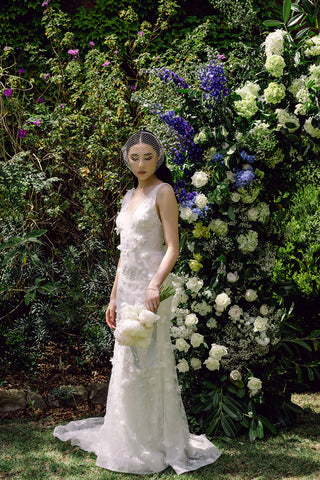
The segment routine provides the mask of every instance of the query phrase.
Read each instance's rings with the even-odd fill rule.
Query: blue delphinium
[[[155,70],[154,71],[155,75],[157,76],[163,81],[167,83],[171,82],[172,83],[176,86],[184,89],[188,89],[190,87],[189,86],[183,78],[179,77],[176,73],[171,70],[164,67],[163,68]]]
[[[249,155],[244,151],[243,150],[240,154],[240,155],[243,159],[244,160],[250,164],[253,164],[255,157],[255,155]]]
[[[201,82],[201,86],[205,92],[206,99],[209,95],[210,96],[219,102],[221,101],[223,97],[228,96],[230,92],[226,85],[227,81],[224,70],[223,63],[217,59],[209,61],[211,62],[199,72],[199,78]]]

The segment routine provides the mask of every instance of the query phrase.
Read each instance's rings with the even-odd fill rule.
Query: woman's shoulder
[[[168,202],[172,203],[172,202],[176,203],[176,199],[173,187],[170,184],[162,182],[162,183],[158,185],[157,194],[157,202],[162,203],[168,203]]]

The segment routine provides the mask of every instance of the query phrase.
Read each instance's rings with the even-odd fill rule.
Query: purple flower
[[[237,188],[243,187],[248,185],[254,180],[255,176],[254,172],[250,169],[246,169],[248,170],[242,170],[237,172],[234,176],[235,182],[234,186]]]
[[[156,70],[155,73],[160,79],[161,80],[167,83],[172,82],[175,86],[179,88],[187,89],[190,87],[189,86],[184,79],[179,77],[176,73],[171,70],[164,67],[163,68]]]
[[[114,53],[116,56],[118,54],[118,50],[115,50]]]
[[[6,46],[2,49],[5,51],[6,51],[10,48],[7,46]]]
[[[41,96],[38,100],[38,103],[43,103],[44,101],[44,100]]]
[[[8,88],[4,90],[3,93],[6,97],[11,97],[11,96],[13,92],[14,91],[10,88]]]
[[[49,4],[51,0],[45,0],[42,4],[43,7],[47,7]]]
[[[21,128],[18,132],[18,137],[20,138],[24,138],[27,134],[28,132],[26,130],[22,129]]]
[[[74,50],[71,49],[66,52],[74,57],[76,57],[78,55],[79,51],[79,49],[76,49]]]
[[[25,69],[24,68],[20,68],[18,71],[19,74],[21,74],[25,73]]]
[[[102,63],[102,66],[106,66],[105,67],[109,65],[110,65],[111,62],[110,61],[106,61],[103,65]]]
[[[93,41],[90,41],[89,44],[91,47],[94,47],[95,45]]]
[[[60,108],[63,109],[64,109],[65,105],[64,104],[60,104]]]
[[[36,120],[32,120],[32,123],[35,125],[40,126],[41,125],[41,121],[38,119],[34,119]]]
[[[226,85],[227,80],[224,72],[223,63],[217,60],[213,60],[204,68],[200,71],[199,78],[201,82],[202,87],[205,92],[205,98],[209,95],[220,103],[223,97],[228,96],[230,92]]]
[[[50,77],[50,73],[47,73],[45,77],[45,80],[48,80]]]
[[[255,157],[255,155],[249,155],[244,151],[243,150],[240,154],[241,157],[250,164],[253,164]]]
[[[134,84],[133,86],[132,84],[131,89],[135,91],[136,90],[136,86]]]
[[[143,31],[140,31],[139,30],[138,35],[143,36],[144,34],[144,32]]]

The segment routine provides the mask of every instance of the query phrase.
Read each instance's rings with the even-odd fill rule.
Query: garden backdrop
[[[292,392],[319,391],[320,193],[320,119],[319,104],[320,70],[319,1],[304,0],[291,1],[213,0],[194,2],[188,0],[67,2],[55,0],[5,2],[0,8],[1,41],[0,240],[0,360],[2,389],[16,381],[44,388],[54,388],[53,373],[63,384],[82,374],[88,379],[101,375],[108,376],[114,337],[104,320],[118,256],[115,220],[122,196],[132,181],[119,153],[128,136],[138,128],[148,128],[163,139],[179,205],[181,252],[174,274],[172,334],[183,397],[192,430],[233,437],[247,431],[251,440],[263,437],[267,431],[276,433],[281,426],[293,425],[300,410],[291,400]],[[63,400],[62,390],[56,387],[55,394]]]

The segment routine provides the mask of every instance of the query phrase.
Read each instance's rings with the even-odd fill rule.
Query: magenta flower
[[[136,86],[134,84],[133,86],[132,84],[131,89],[135,91],[136,90]]]
[[[70,49],[69,51],[68,49],[68,54],[72,55],[74,57],[78,55],[79,51],[79,49],[75,49],[75,50]]]
[[[90,41],[89,44],[91,47],[94,47],[95,45],[93,41]]]
[[[118,50],[115,50],[114,53],[116,56],[118,54]]]
[[[24,68],[20,68],[18,71],[19,74],[21,74],[25,73],[25,69]]]
[[[43,7],[47,7],[49,4],[51,0],[45,0],[42,4]]]
[[[60,104],[60,108],[63,109],[64,109],[65,105],[64,104]]]
[[[10,88],[8,88],[4,90],[3,93],[6,97],[11,97],[11,96],[13,92],[14,91]]]
[[[227,58],[226,57],[225,54],[219,55],[221,54],[217,54],[217,57],[222,60],[223,59]]]
[[[32,123],[35,125],[40,126],[41,125],[41,121],[38,119],[34,120],[32,120]]]
[[[27,134],[28,132],[26,130],[22,129],[21,128],[18,132],[18,137],[20,138],[24,138]]]
[[[10,47],[6,46],[2,49],[5,51],[9,49],[9,48]]]
[[[48,80],[50,77],[50,73],[47,73],[45,77],[45,80]]]
[[[38,100],[38,103],[43,103],[44,101],[44,100],[41,96]]]
[[[143,31],[140,31],[139,30],[138,35],[143,36],[144,34],[144,32]]]
[[[102,66],[106,66],[110,65],[111,62],[110,61],[106,61],[103,65],[102,63]]]

